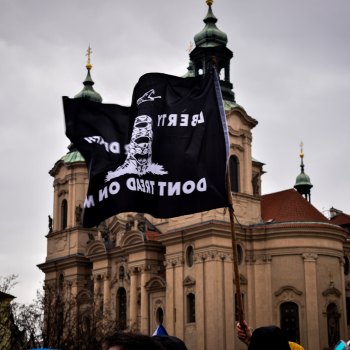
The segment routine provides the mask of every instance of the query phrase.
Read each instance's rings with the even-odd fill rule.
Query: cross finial
[[[208,6],[212,6],[213,2],[213,0],[206,0],[206,2]]]
[[[188,53],[190,54],[191,53],[193,49],[193,45],[192,41],[191,41],[188,46],[187,49]]]
[[[86,67],[89,71],[92,67],[90,60],[91,58],[91,54],[93,51],[92,52],[91,48],[89,44],[86,55],[88,58],[86,66]]]
[[[303,147],[304,145],[302,141],[301,140],[300,147],[300,157],[303,158],[304,156]]]

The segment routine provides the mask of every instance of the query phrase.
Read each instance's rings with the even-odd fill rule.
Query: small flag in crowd
[[[160,325],[157,327],[152,335],[153,336],[168,336],[168,334],[165,328],[162,324],[158,324]]]

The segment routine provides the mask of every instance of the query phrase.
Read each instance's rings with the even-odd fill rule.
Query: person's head
[[[163,336],[155,336],[151,337],[157,342],[160,343],[165,350],[187,350],[187,348],[184,342],[180,339],[174,336],[165,335]]]
[[[102,343],[104,350],[164,350],[156,341],[149,336],[137,333],[128,332],[122,333],[124,332],[117,332],[113,334],[105,337]]]
[[[273,350],[290,350],[289,344],[287,339],[285,335],[279,327],[275,326],[269,326],[267,327],[262,327],[255,329],[252,335],[248,348],[248,350],[262,350],[266,349]]]

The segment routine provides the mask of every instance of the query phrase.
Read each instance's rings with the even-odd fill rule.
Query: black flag
[[[84,99],[75,99],[63,98],[67,135],[86,160],[90,179],[88,191],[84,206],[83,227],[91,227],[118,213],[130,211],[148,213],[158,218],[168,218],[228,206],[226,177],[228,154],[228,136],[219,83],[215,72],[209,75],[186,79],[159,73],[151,73],[143,75],[135,87],[131,107],[125,107],[88,101]]]

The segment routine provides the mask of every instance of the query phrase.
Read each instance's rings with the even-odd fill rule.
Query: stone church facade
[[[228,211],[223,208],[170,219],[156,219],[144,213],[127,213],[116,215],[92,229],[84,229],[81,224],[81,216],[88,184],[88,175],[84,159],[72,144],[68,153],[58,160],[50,171],[53,181],[54,196],[53,213],[47,237],[47,258],[39,267],[45,274],[45,281],[76,300],[79,322],[89,324],[89,314],[92,305],[117,323],[119,328],[150,334],[162,323],[169,333],[183,339],[190,350],[217,349],[237,350],[246,348],[236,337],[235,330],[237,315],[232,253],[232,241]],[[348,241],[350,217],[333,208],[331,219],[326,218],[311,205],[309,195],[312,184],[304,172],[303,157],[301,174],[297,177],[296,188],[261,196],[261,179],[264,164],[252,158],[252,131],[258,122],[247,114],[246,110],[235,102],[229,71],[232,53],[227,47],[227,36],[216,27],[216,19],[212,11],[211,2],[207,0],[208,8],[204,29],[195,36],[195,48],[190,54],[190,65],[186,76],[204,74],[214,57],[222,78],[221,83],[230,138],[230,151],[231,187],[236,220],[237,250],[241,288],[246,319],[252,327],[274,324],[281,326],[292,340],[299,342],[307,349],[328,349],[337,341],[348,337],[347,301],[350,296],[349,262],[350,248]],[[76,96],[101,102],[103,98],[95,92],[90,74],[91,66],[88,62],[88,74],[82,91]]]

